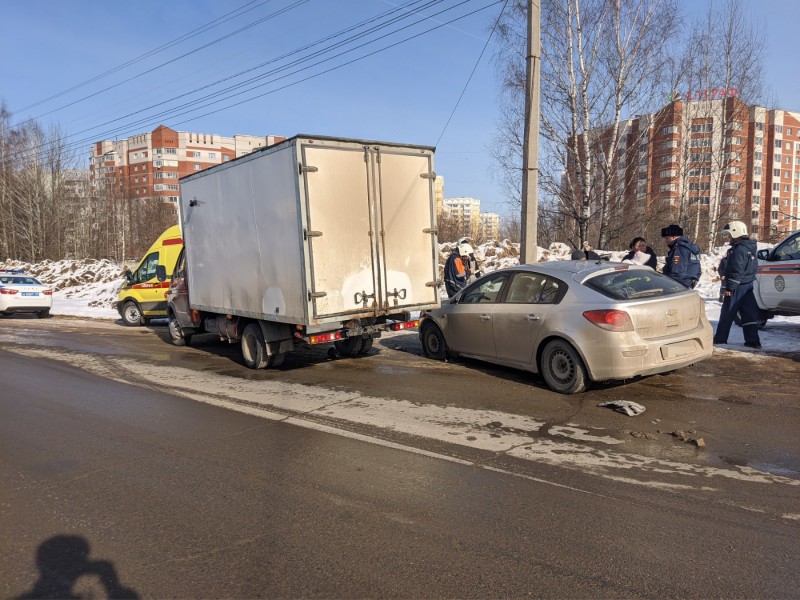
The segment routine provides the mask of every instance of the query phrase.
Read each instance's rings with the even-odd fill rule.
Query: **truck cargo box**
[[[181,180],[180,210],[191,302],[194,309],[314,328],[347,321],[429,309],[438,306],[433,147],[300,135]]]

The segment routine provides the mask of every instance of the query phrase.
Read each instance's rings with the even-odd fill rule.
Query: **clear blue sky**
[[[106,3],[77,0],[4,0],[0,22],[0,100],[5,100],[15,123],[33,117],[46,126],[56,122],[75,143],[148,132],[161,123],[179,130],[230,135],[235,133],[291,135],[306,133],[437,146],[436,171],[445,177],[445,196],[471,196],[482,200],[482,210],[508,213],[505,195],[494,175],[490,150],[498,121],[497,102],[499,91],[491,45],[478,61],[502,4],[496,0],[447,0],[427,7],[423,13],[339,49],[326,51],[318,61],[368,41],[364,47],[278,80],[250,92],[230,91],[238,96],[203,109],[198,106],[214,99],[212,93],[321,48],[317,45],[298,54],[294,52],[342,30],[402,6],[410,9],[429,4],[431,0],[146,0]],[[768,43],[767,78],[778,107],[800,111],[800,64],[794,44],[800,24],[800,0],[754,0],[745,3],[765,21]],[[127,66],[122,66],[240,8],[246,13]],[[158,105],[186,93],[166,106],[192,112],[159,116]],[[703,12],[705,0],[684,0],[687,10]],[[474,68],[474,74],[450,123],[444,128]],[[424,14],[428,19],[391,35],[386,33],[421,19]],[[70,91],[75,86],[121,66],[118,70]],[[417,37],[369,56],[365,56],[411,36]],[[247,69],[254,69],[236,79],[222,80]],[[83,156],[88,156],[87,143],[79,145]],[[230,104],[271,92],[236,106]],[[327,41],[327,45],[339,43],[345,36]],[[263,20],[238,34],[234,31]],[[216,87],[198,89],[215,81]]]

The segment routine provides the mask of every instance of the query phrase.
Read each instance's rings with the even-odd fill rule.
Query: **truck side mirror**
[[[757,254],[757,258],[760,260],[768,260],[770,252],[770,250],[768,249],[761,249],[763,250],[758,250]]]
[[[124,274],[127,284],[129,285],[133,284],[133,274],[130,270],[126,270]]]
[[[156,276],[158,280],[163,282],[167,279],[166,268],[164,265],[157,265],[156,270]]]

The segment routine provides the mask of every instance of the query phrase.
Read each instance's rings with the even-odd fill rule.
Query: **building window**
[[[197,171],[201,170],[201,165],[196,163],[195,162],[194,166],[193,166],[195,171]]]
[[[760,195],[753,195],[752,198],[752,204],[755,205],[760,205]]]
[[[760,188],[760,181],[754,181],[753,184],[753,189],[755,190],[759,190]]]
[[[780,140],[775,140],[774,143],[774,147],[779,149],[782,148],[782,141]]]
[[[774,162],[779,163],[780,163],[782,159],[782,155],[780,154],[775,154],[774,157]]]
[[[758,151],[756,152],[754,152],[754,160],[760,161],[762,160],[763,156],[762,152]]]
[[[791,165],[792,163],[791,155],[784,158],[784,163],[787,164]]]
[[[211,159],[216,159],[216,153],[214,152],[209,152],[208,154],[208,158]]]
[[[787,135],[792,135],[792,128],[787,128]]]
[[[664,127],[662,130],[662,134],[665,135],[670,135],[678,132],[679,128],[676,126],[667,126],[669,127]]]
[[[772,211],[771,216],[773,221],[778,219],[778,211]]]
[[[779,197],[773,196],[772,199],[772,206],[778,206],[779,204]]]
[[[773,191],[779,191],[780,189],[780,184],[778,183],[773,183],[772,188]]]

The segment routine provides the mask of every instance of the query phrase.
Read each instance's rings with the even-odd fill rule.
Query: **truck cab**
[[[777,316],[793,316],[800,315],[800,231],[796,231],[772,249],[763,249],[758,252],[759,265],[757,271],[754,287],[755,296],[761,313],[759,317],[760,324],[765,323],[767,319]]]
[[[143,256],[135,270],[126,273],[126,280],[119,292],[115,306],[126,326],[137,326],[144,325],[152,318],[165,318],[167,314],[167,304],[166,295],[178,256],[183,247],[183,242],[180,226],[176,225],[165,230]]]

